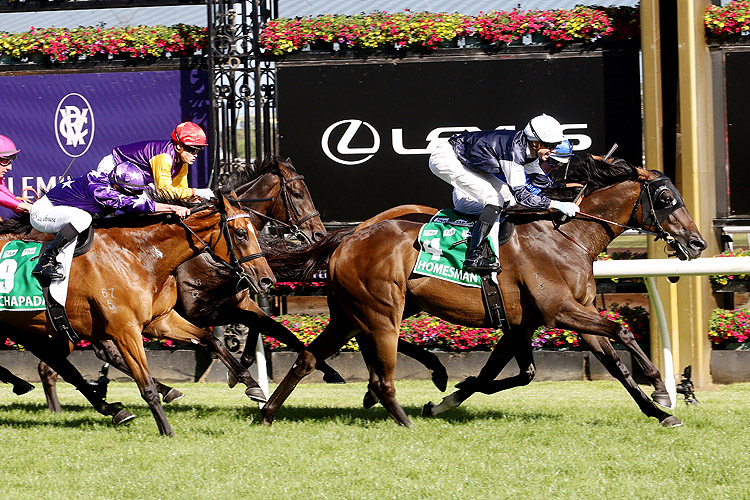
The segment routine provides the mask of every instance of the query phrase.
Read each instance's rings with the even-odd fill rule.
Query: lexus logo
[[[79,157],[86,153],[92,143],[94,135],[95,125],[93,112],[89,103],[83,95],[76,93],[70,93],[61,99],[55,113],[55,131],[58,144],[65,154],[71,157]]]
[[[380,136],[373,126],[368,123],[361,120],[353,119],[342,120],[331,125],[325,130],[321,140],[321,145],[324,152],[329,158],[338,163],[346,165],[355,165],[363,163],[371,159],[380,147]],[[350,147],[351,142],[361,129],[364,124],[365,128],[361,134],[369,134],[372,145],[371,147],[355,148]],[[343,126],[347,126],[336,146],[335,150],[338,156],[331,151],[329,143],[332,132],[338,128]],[[348,155],[361,156],[361,158],[352,160],[346,160],[340,157],[344,155]]]
[[[357,119],[345,119],[332,124],[324,132],[321,139],[321,147],[326,156],[337,163],[345,165],[357,165],[367,162],[379,151],[381,144],[380,134],[370,123]],[[405,147],[403,129],[394,128],[390,130],[392,152],[398,155],[428,155],[443,141],[452,135],[466,131],[480,131],[477,126],[450,126],[433,128],[425,137],[426,147]],[[588,123],[562,124],[565,136],[572,142],[574,151],[584,151],[591,147],[592,141],[591,137],[585,134],[567,132],[588,129]],[[514,125],[501,125],[495,129],[517,130]],[[355,142],[365,146],[355,147],[351,146]]]

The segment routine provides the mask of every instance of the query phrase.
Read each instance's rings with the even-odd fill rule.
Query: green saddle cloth
[[[42,244],[38,242],[27,242],[19,240],[15,240],[5,243],[0,250],[0,310],[29,311],[46,309],[41,287],[38,281],[30,275],[36,263],[29,260],[40,253]]]
[[[478,274],[467,272],[462,269],[468,247],[471,230],[476,218],[447,209],[443,209],[433,216],[431,220],[421,228],[418,238],[420,249],[419,255],[413,271],[416,274],[432,277],[471,287],[481,287],[481,278]],[[494,252],[496,245],[490,240]]]

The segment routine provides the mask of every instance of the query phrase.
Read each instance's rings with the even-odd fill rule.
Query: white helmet
[[[559,122],[554,118],[546,114],[542,114],[531,119],[524,129],[524,133],[527,139],[531,141],[538,141],[547,144],[556,144],[564,141],[563,129]]]

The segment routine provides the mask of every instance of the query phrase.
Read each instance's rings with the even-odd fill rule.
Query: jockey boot
[[[72,224],[69,223],[61,228],[39,258],[37,264],[31,273],[36,279],[57,280],[64,278],[63,271],[63,266],[57,262],[57,256],[63,247],[70,242],[74,241],[79,234]]]
[[[490,258],[484,256],[483,253],[490,255],[492,254],[487,237],[500,212],[500,207],[493,205],[486,205],[472,230],[470,246],[463,267],[464,271],[480,274],[484,274],[492,272],[500,272],[500,267],[499,262]],[[482,252],[485,245],[487,248],[487,252]]]

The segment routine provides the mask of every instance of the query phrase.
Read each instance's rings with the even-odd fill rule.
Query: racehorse
[[[264,334],[273,337],[296,351],[303,349],[304,345],[293,333],[267,315],[252,299],[247,289],[238,291],[236,276],[208,253],[202,253],[179,265],[176,271],[178,300],[176,308],[181,315],[197,326],[205,327],[220,324],[245,324],[253,335]],[[276,225],[276,233],[283,231],[300,240],[310,242],[320,238],[326,231],[313,202],[303,176],[298,173],[290,160],[275,156],[268,156],[256,171],[241,169],[221,178],[221,191],[235,193],[238,201],[251,215],[249,219],[258,232],[269,223]],[[55,391],[56,373],[41,362],[39,371],[50,411],[60,411],[60,404]],[[104,341],[93,344],[97,356],[113,365],[127,375],[131,375],[118,350],[111,342]],[[183,397],[181,392],[156,380],[155,384],[165,403]],[[323,371],[325,382],[344,382],[339,374],[324,361],[317,367]],[[247,347],[239,362],[246,367],[251,365],[253,349]],[[255,347],[255,337],[249,338],[246,346]],[[230,377],[232,387],[237,379]]]
[[[218,339],[184,319],[174,309],[177,299],[174,272],[180,264],[201,253],[208,252],[240,281],[259,292],[268,290],[274,282],[273,274],[261,251],[254,228],[247,220],[250,216],[237,204],[220,195],[216,200],[192,209],[189,217],[172,224],[173,216],[162,215],[100,219],[91,249],[72,262],[66,308],[71,324],[81,337],[92,341],[113,340],[151,410],[161,434],[174,435],[165,415],[147,365],[141,334],[178,341],[203,343],[212,348],[238,379],[247,385],[246,395],[261,402],[265,397],[255,381]],[[103,400],[66,358],[72,348],[72,342],[53,332],[45,311],[0,311],[0,323],[10,328],[10,336],[48,364],[81,392],[100,413],[113,416],[113,422],[119,423],[133,418],[132,414]],[[0,241],[16,239],[20,234],[1,234]],[[38,235],[30,230],[23,238],[32,239]]]
[[[588,157],[580,171],[585,184],[580,214],[563,224],[554,214],[513,215],[509,218],[517,224],[512,238],[499,249],[502,269],[499,282],[505,301],[510,330],[501,338],[478,377],[464,380],[452,402],[459,403],[474,392],[491,393],[530,381],[535,369],[529,345],[532,332],[541,325],[576,331],[614,377],[624,385],[644,414],[657,418],[665,426],[681,425],[680,421],[657,407],[637,385],[607,339],[600,343],[600,336],[615,339],[639,351],[629,330],[600,316],[593,304],[596,289],[593,273],[593,260],[628,225],[639,227],[667,241],[681,259],[697,258],[707,246],[671,181],[659,173],[631,166],[624,162]],[[493,326],[484,306],[480,290],[412,273],[420,247],[417,238],[422,222],[413,222],[407,210],[398,218],[389,218],[400,211],[391,209],[390,214],[346,237],[329,258],[329,307],[332,317],[326,329],[304,350],[261,411],[264,423],[270,425],[279,409],[300,380],[309,373],[317,360],[330,356],[355,334],[361,333],[360,347],[372,364],[375,379],[368,386],[398,424],[410,426],[410,420],[396,400],[393,379],[399,326],[403,318],[422,310],[453,323],[477,327]],[[306,254],[295,257],[313,269],[330,256],[325,252],[318,253],[315,244]],[[495,381],[502,368],[515,355],[521,371],[518,377]],[[567,189],[548,194],[562,199]]]

